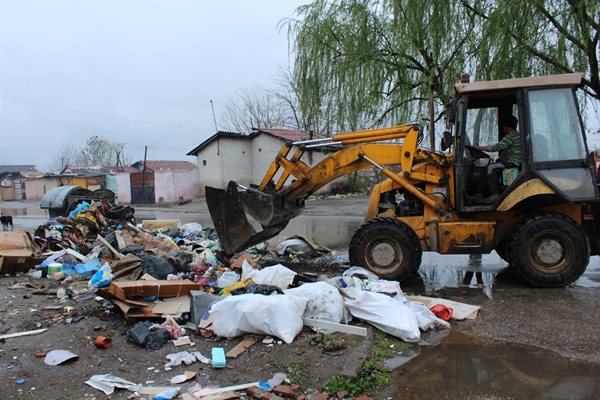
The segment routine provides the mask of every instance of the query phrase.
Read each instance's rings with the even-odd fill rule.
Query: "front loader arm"
[[[434,152],[417,147],[420,131],[418,126],[410,125],[402,125],[395,127],[365,131],[338,134],[330,138],[284,144],[271,164],[259,186],[245,188],[231,181],[226,191],[220,189],[206,188],[208,207],[223,248],[229,254],[274,236],[284,228],[289,220],[302,213],[305,199],[323,186],[339,177],[364,169],[377,168],[397,185],[415,196],[439,212],[445,211],[445,205],[440,197],[424,192],[415,185],[425,182],[442,184],[445,177],[443,173],[425,175],[414,169],[415,165],[425,162],[443,162],[443,154]],[[339,148],[312,168],[300,160],[306,149],[324,146]],[[262,226],[263,230],[257,234],[244,213]],[[401,144],[387,143],[372,143],[379,141],[388,141],[395,139],[404,139]],[[401,172],[396,172],[387,166],[401,165]],[[287,158],[294,145],[298,147],[291,158]],[[294,179],[289,185],[284,186],[290,178]]]

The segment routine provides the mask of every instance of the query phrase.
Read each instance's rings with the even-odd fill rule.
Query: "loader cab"
[[[585,136],[576,98],[575,91],[581,80],[581,73],[541,77],[516,79],[488,82],[461,83],[455,86],[456,93],[451,103],[450,121],[454,129],[455,185],[455,210],[467,212],[503,211],[520,207],[524,208],[568,202],[597,200],[598,196],[593,165],[588,154]],[[477,146],[491,146],[501,141],[507,132],[506,123],[512,116],[517,119],[518,141],[514,141],[515,133],[511,138],[514,145],[520,148],[520,159],[507,162],[507,151],[498,153],[480,150]]]

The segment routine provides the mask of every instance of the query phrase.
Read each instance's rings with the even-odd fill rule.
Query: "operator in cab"
[[[484,204],[492,204],[499,198],[502,175],[502,171],[506,168],[520,168],[522,153],[520,133],[517,130],[518,122],[517,118],[511,115],[502,122],[502,126],[504,137],[498,142],[490,146],[473,146],[481,150],[489,152],[499,152],[499,157],[498,162],[488,165],[487,172],[487,192],[489,194],[480,201]]]

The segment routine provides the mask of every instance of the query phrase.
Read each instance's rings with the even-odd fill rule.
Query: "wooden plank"
[[[120,253],[108,242],[100,235],[98,235],[97,238],[100,242],[106,246],[109,250],[119,258],[123,258],[124,256],[124,255]]]
[[[367,329],[363,327],[359,327],[350,325],[335,323],[330,321],[320,320],[315,319],[303,318],[304,325],[318,329],[333,330],[338,332],[356,335],[366,337],[367,335]]]
[[[229,392],[223,392],[218,394],[205,396],[201,397],[202,400],[219,400],[236,399],[240,397],[240,396],[231,391]]]
[[[236,358],[243,353],[248,349],[254,345],[258,340],[259,339],[252,338],[250,339],[246,339],[237,344],[237,345],[227,352],[226,356],[227,358],[231,358],[235,359]]]

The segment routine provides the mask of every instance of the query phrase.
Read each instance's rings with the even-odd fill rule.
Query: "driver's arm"
[[[483,146],[475,145],[477,146],[473,146],[476,148],[483,151],[491,152],[492,150],[491,151],[491,146]]]

